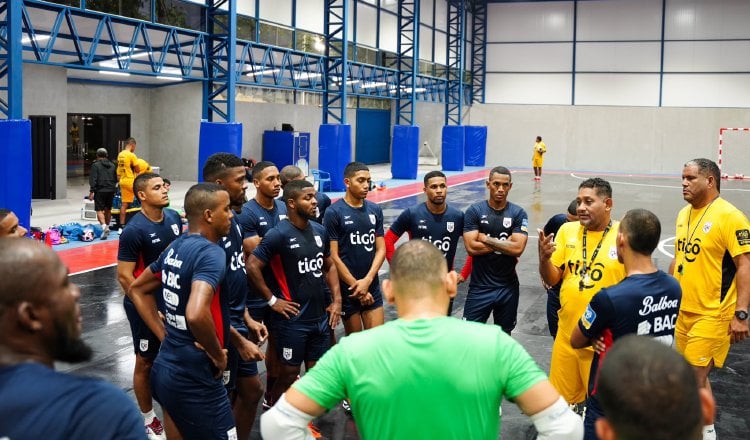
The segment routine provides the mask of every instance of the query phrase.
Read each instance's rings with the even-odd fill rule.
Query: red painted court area
[[[70,274],[76,274],[114,265],[117,261],[118,240],[113,239],[108,241],[95,243],[72,249],[62,250],[57,253],[69,270]],[[418,194],[422,191],[423,182],[414,182],[379,190],[375,190],[369,193],[368,200],[378,203],[394,200]],[[486,176],[487,170],[478,170],[470,173],[448,176],[448,185],[455,185],[478,180]]]

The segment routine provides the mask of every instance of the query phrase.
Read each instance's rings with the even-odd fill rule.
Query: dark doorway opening
[[[55,116],[29,116],[31,123],[32,167],[32,199],[56,199],[56,125],[56,120]]]
[[[115,160],[120,150],[119,145],[130,136],[130,114],[68,114],[67,129],[67,178],[89,176],[90,168],[95,158],[97,149],[102,148],[107,149],[111,160]]]

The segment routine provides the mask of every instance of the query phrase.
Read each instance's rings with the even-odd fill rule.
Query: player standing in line
[[[228,363],[226,347],[229,339],[229,295],[220,288],[226,272],[226,255],[218,243],[231,229],[233,216],[228,192],[213,182],[193,185],[187,192],[184,205],[188,221],[189,232],[173,243],[132,284],[128,293],[141,316],[150,328],[163,342],[152,369],[151,382],[155,398],[171,416],[182,437],[187,438],[237,439],[237,435],[231,408],[223,382],[223,373]],[[164,303],[164,322],[160,317],[156,306],[155,289],[161,294],[160,302]]]
[[[711,391],[708,375],[714,366],[721,368],[725,362],[731,343],[736,343],[750,337],[748,322],[748,308],[750,304],[750,223],[744,213],[720,196],[720,172],[716,163],[707,159],[694,159],[685,164],[682,173],[682,195],[688,204],[679,212],[676,223],[675,254],[670,270],[680,283],[683,291],[683,298],[675,332],[677,349],[693,367],[699,386]],[[704,439],[710,440],[716,438],[712,417],[704,428]]]
[[[380,290],[378,273],[385,259],[385,248],[382,209],[376,204],[365,199],[372,184],[369,168],[365,164],[358,162],[351,162],[344,168],[344,180],[346,191],[344,197],[331,205],[324,217],[324,222],[330,241],[331,256],[336,265],[342,293],[342,313],[346,335],[381,325],[384,321],[383,300]]]
[[[280,360],[280,374],[272,391],[272,398],[275,402],[300,375],[300,367],[303,361],[308,372],[330,346],[330,331],[338,325],[341,313],[341,298],[337,273],[329,251],[329,242],[324,226],[310,220],[315,219],[317,203],[313,184],[304,180],[291,181],[285,186],[283,198],[287,206],[288,221],[280,223],[266,234],[248,261],[248,273],[255,286],[271,306],[282,300],[298,306],[273,317],[277,354]],[[263,280],[262,268],[269,266],[277,279],[279,288],[272,291]],[[326,298],[330,291],[331,298]]]
[[[135,214],[121,234],[118,246],[117,277],[123,291],[127,292],[134,280],[152,263],[157,260],[162,251],[182,234],[181,218],[175,210],[165,209],[168,204],[168,192],[160,176],[152,173],[138,175],[133,184],[134,189],[143,208]],[[136,310],[130,298],[126,295],[123,299],[123,304],[130,326],[136,359],[133,374],[133,388],[137,403],[141,410],[146,428],[146,432],[150,439],[164,439],[164,428],[154,412],[152,398],[150,376],[154,360],[159,351],[160,342],[156,335],[151,331]],[[168,433],[173,431],[165,413],[165,421]]]
[[[117,161],[117,176],[119,180],[119,185],[121,193],[120,222],[121,232],[125,225],[128,206],[134,202],[134,180],[140,171],[136,163],[138,159],[134,152],[136,148],[136,141],[133,137],[126,139],[124,149],[118,154]]]
[[[471,321],[486,322],[491,312],[495,324],[500,326],[508,335],[515,328],[520,291],[516,267],[519,258],[525,250],[528,237],[528,216],[522,207],[508,201],[508,196],[512,188],[511,172],[505,167],[499,166],[491,169],[486,185],[489,191],[489,199],[471,205],[465,212],[463,238],[467,252],[473,259],[473,268],[465,305],[463,319]]]
[[[256,194],[254,198],[244,204],[238,218],[243,234],[243,247],[246,261],[268,231],[286,218],[286,206],[284,202],[276,199],[281,189],[280,176],[278,169],[271,161],[260,161],[252,169],[253,183],[256,189]],[[270,324],[273,312],[281,313],[289,307],[283,300],[277,303],[272,309],[254,287],[250,279],[247,279],[250,287],[247,303],[248,311],[254,320],[266,324],[269,333],[265,359],[266,369],[266,386],[263,407],[271,406],[271,391],[278,376],[277,366],[278,362],[275,352],[275,344],[273,328]],[[269,267],[263,271],[265,283],[273,289],[277,284],[272,272]]]
[[[534,173],[534,180],[539,181],[541,180],[543,162],[544,158],[543,157],[546,152],[546,144],[542,140],[542,136],[537,136],[534,146],[532,161],[532,165]]]
[[[681,290],[677,281],[656,267],[651,257],[659,242],[661,231],[659,219],[651,211],[636,209],[627,212],[621,221],[616,241],[618,259],[624,266],[628,276],[616,285],[601,289],[593,298],[572,333],[571,346],[578,349],[593,345],[601,337],[603,341],[604,351],[594,353],[589,379],[585,418],[585,439],[597,440],[595,424],[598,419],[605,416],[598,399],[597,380],[600,361],[605,358],[612,345],[627,334],[650,335],[671,348],[674,344],[674,329],[681,298]]]
[[[584,408],[593,353],[592,349],[574,349],[570,344],[572,333],[592,298],[601,288],[613,285],[625,278],[625,268],[618,260],[616,241],[619,223],[610,219],[613,202],[610,183],[600,178],[590,178],[580,184],[577,198],[579,222],[568,222],[561,226],[557,234],[548,236],[539,229],[539,268],[542,279],[547,285],[554,285],[561,281],[559,321],[558,331],[553,344],[550,371],[550,381],[570,405],[576,405],[576,411],[582,413]]]
[[[459,241],[463,234],[464,216],[461,211],[451,206],[446,202],[448,189],[446,176],[441,171],[431,171],[424,176],[424,192],[427,198],[424,203],[411,207],[403,211],[391,226],[385,235],[386,257],[389,263],[395,250],[395,245],[398,240],[406,231],[409,235],[409,239],[419,239],[429,241],[439,249],[445,256],[449,271],[453,271],[455,255]],[[471,272],[471,257],[468,257],[465,266],[458,278],[458,284],[464,282]],[[450,298],[448,317],[452,314],[454,298]]]
[[[248,312],[246,304],[249,291],[243,247],[243,235],[236,217],[233,217],[230,232],[219,242],[226,255],[226,275],[221,285],[221,290],[229,295],[229,307],[231,342],[228,365],[225,375],[225,382],[232,398],[234,419],[237,427],[238,438],[245,440],[249,437],[263,392],[256,361],[265,358],[257,345],[248,339],[252,338],[256,343],[262,343],[267,336],[266,327],[252,318]],[[244,202],[247,183],[244,164],[240,157],[229,153],[216,153],[207,158],[202,174],[205,181],[218,184],[228,192],[232,209],[236,211],[241,209]]]

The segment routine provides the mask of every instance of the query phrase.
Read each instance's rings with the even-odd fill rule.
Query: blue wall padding
[[[392,178],[397,179],[416,179],[417,175],[419,151],[419,132],[420,130],[418,126],[396,125],[393,128],[393,139],[391,155],[391,168]]]
[[[465,134],[465,126],[444,126],[442,132],[442,147],[441,151],[442,163],[442,169],[446,171],[464,171],[464,156]]]
[[[199,138],[198,167],[198,172],[197,174],[199,182],[203,180],[202,171],[204,165],[209,156],[215,153],[224,152],[234,154],[241,157],[242,153],[242,123],[223,123],[217,122],[201,121]]]
[[[32,187],[31,121],[24,119],[15,120],[0,120],[0,156],[4,158],[0,163],[0,174],[2,182],[0,186],[0,207],[13,211],[22,226],[29,230],[30,222]]]
[[[487,126],[466,126],[465,141],[465,159],[464,164],[467,166],[478,166],[485,167],[487,132]]]
[[[322,124],[319,129],[319,146],[318,169],[330,173],[331,179],[331,191],[345,191],[345,186],[343,180],[343,172],[346,165],[351,162],[351,126],[338,124]]]

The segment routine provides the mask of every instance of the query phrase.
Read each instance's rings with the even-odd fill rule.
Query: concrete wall
[[[717,158],[719,127],[746,127],[750,119],[750,109],[708,108],[659,108],[594,106],[588,107],[484,104],[473,106],[470,117],[471,125],[488,125],[487,166],[503,165],[530,169],[533,143],[537,135],[542,136],[548,148],[544,165],[546,169],[630,172],[636,173],[679,174],[685,160],[697,157]]]
[[[67,138],[66,134],[67,128],[67,77],[65,69],[57,67],[23,63],[23,109],[24,117],[33,116],[54,116],[56,120],[56,164],[55,168],[56,178],[56,198],[61,199],[67,197]]]

